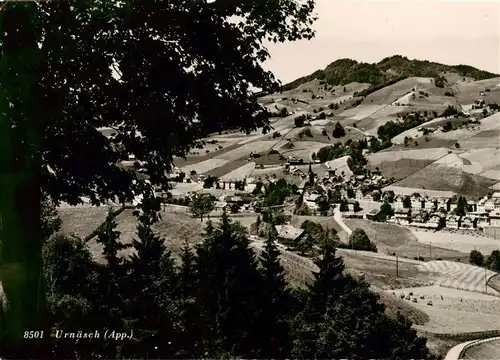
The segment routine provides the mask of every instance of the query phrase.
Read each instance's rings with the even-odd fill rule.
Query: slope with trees
[[[269,358],[312,357],[333,358],[430,358],[425,339],[418,337],[408,321],[401,317],[391,318],[386,315],[377,295],[370,291],[364,280],[356,280],[345,273],[343,259],[337,256],[332,242],[324,238],[319,241],[316,263],[319,269],[308,288],[292,289],[286,280],[273,234],[268,237],[258,258],[250,247],[246,232],[240,224],[232,222],[225,213],[216,228],[209,222],[205,231],[205,240],[194,249],[185,244],[177,264],[161,239],[150,228],[157,218],[147,207],[141,207],[137,235],[132,245],[134,255],[125,258],[118,255],[119,247],[115,245],[121,235],[110,217],[99,235],[100,241],[108,245],[103,250],[107,262],[99,265],[93,261],[87,245],[77,238],[59,234],[51,237],[44,246],[44,264],[50,313],[54,320],[53,327],[64,331],[90,331],[111,326],[118,331],[133,332],[134,339],[120,342],[88,339],[57,340],[51,348],[54,358],[206,358],[236,357]],[[377,337],[380,332],[388,336]]]

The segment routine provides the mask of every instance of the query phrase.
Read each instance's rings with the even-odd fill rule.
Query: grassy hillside
[[[465,65],[457,65],[451,66],[433,62],[417,60],[411,60],[398,54],[384,59],[378,63],[371,64],[367,63],[361,63],[351,59],[340,59],[330,64],[323,70],[318,70],[311,74],[297,79],[283,86],[284,91],[293,89],[300,85],[315,79],[319,79],[331,85],[344,85],[352,82],[367,83],[371,83],[373,88],[379,88],[383,87],[407,77],[438,77],[444,72],[452,72],[478,80],[486,79],[498,76],[498,75],[477,69],[471,66]]]

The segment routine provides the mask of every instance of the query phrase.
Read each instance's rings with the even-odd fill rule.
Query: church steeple
[[[309,185],[311,185],[311,187],[314,183],[314,173],[312,171],[312,166],[310,161],[309,166]]]

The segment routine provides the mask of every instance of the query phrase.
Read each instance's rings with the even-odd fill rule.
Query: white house
[[[467,208],[468,208],[467,210],[472,212],[476,212],[477,210],[477,203],[473,200],[469,200],[467,203]]]
[[[401,197],[397,197],[394,201],[394,208],[397,209],[402,209],[404,208],[403,203],[403,199]]]
[[[422,198],[419,196],[414,196],[412,195],[410,199],[411,201],[411,208],[418,211],[422,209]]]
[[[356,189],[355,195],[355,199],[359,201],[359,200],[363,200],[363,196],[364,197],[362,192],[359,188],[357,191]]]
[[[425,198],[424,203],[424,209],[429,212],[434,210],[435,209],[435,205],[434,200],[429,198]]]
[[[486,211],[486,209],[485,204],[488,198],[487,197],[483,197],[485,198],[480,199],[476,205],[476,211],[479,213],[485,213]]]
[[[449,203],[448,207],[448,211],[451,212],[455,210],[457,208],[458,204],[457,200],[450,200]]]
[[[500,227],[500,211],[495,211],[489,214],[490,222],[490,226],[496,227]]]

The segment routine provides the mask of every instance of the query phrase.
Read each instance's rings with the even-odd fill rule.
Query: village
[[[367,175],[356,175],[344,173],[337,174],[335,169],[327,169],[323,177],[314,174],[310,163],[308,174],[294,167],[294,162],[289,160],[285,164],[286,171],[293,171],[302,181],[293,197],[276,207],[281,212],[288,215],[331,216],[338,216],[342,219],[357,218],[390,223],[427,230],[457,231],[500,239],[500,193],[496,192],[479,199],[467,199],[457,195],[436,197],[415,192],[410,195],[399,194],[392,190],[386,190],[390,181],[375,171],[369,171]],[[170,178],[179,181],[179,174],[182,182],[173,182],[172,195],[167,199],[167,203],[187,206],[196,196],[211,195],[214,200],[213,214],[221,213],[226,210],[232,213],[254,214],[262,211],[259,195],[265,194],[265,183],[276,183],[279,179],[274,177],[258,178],[251,177],[236,181],[226,181],[194,174],[184,175],[176,168]],[[294,229],[289,223],[278,231],[300,234],[300,229]],[[297,205],[297,198],[301,198],[300,209]],[[291,239],[288,234],[284,238]]]

